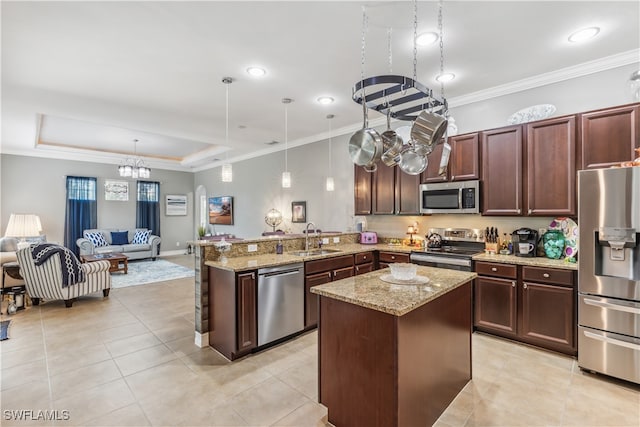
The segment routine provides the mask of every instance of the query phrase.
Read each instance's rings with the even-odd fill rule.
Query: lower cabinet
[[[374,270],[374,257],[373,252],[365,252],[363,253],[359,253],[354,255],[354,259],[355,265],[354,271],[355,275],[365,274]]]
[[[476,262],[476,271],[478,275],[474,285],[474,326],[479,330],[514,339],[541,347],[571,355],[577,355],[576,336],[577,319],[575,271],[541,267],[508,265],[498,263]]]
[[[379,251],[378,258],[378,268],[381,269],[386,268],[392,263],[409,263],[410,261],[409,254],[393,252],[389,252]]]
[[[209,344],[229,359],[233,360],[251,352],[257,345],[257,272],[253,271],[240,273],[209,267],[208,307],[209,311]]]
[[[346,278],[354,275],[354,255],[344,255],[325,259],[310,261],[305,262],[305,329],[311,329],[317,326],[318,320],[318,296],[310,292],[311,287]]]

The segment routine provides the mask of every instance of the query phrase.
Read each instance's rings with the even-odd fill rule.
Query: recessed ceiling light
[[[428,32],[426,33],[422,33],[417,36],[416,40],[416,44],[420,46],[428,46],[435,43],[439,38],[438,34],[434,32]]]
[[[324,105],[332,104],[334,102],[334,98],[327,96],[322,96],[317,99],[317,102]]]
[[[451,73],[444,73],[435,77],[435,80],[439,82],[447,82],[451,81],[455,78],[455,74]]]
[[[578,30],[574,32],[568,37],[568,41],[573,43],[582,42],[592,38],[596,36],[600,31],[600,27],[589,27]]]
[[[266,74],[266,70],[262,68],[258,67],[250,67],[245,71],[252,76],[257,77],[261,77],[265,75]]]

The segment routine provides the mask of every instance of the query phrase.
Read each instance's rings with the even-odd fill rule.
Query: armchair
[[[25,248],[17,251],[17,261],[20,267],[21,274],[24,279],[27,293],[31,298],[34,305],[39,305],[40,299],[55,300],[64,300],[66,307],[71,307],[78,297],[102,290],[104,298],[108,296],[111,285],[111,277],[109,271],[110,263],[105,260],[81,264],[84,271],[85,281],[64,287],[63,288],[62,272],[59,255],[55,254],[38,267],[32,258],[30,248]]]

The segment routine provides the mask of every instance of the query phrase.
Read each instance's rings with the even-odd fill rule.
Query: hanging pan
[[[361,166],[367,166],[368,170],[373,168],[376,162],[379,161],[383,153],[383,143],[382,138],[378,132],[372,128],[368,128],[368,120],[365,94],[363,89],[362,105],[363,107],[363,128],[355,132],[351,137],[349,143],[349,153],[354,164]]]
[[[418,154],[426,155],[430,154],[434,147],[439,143],[447,128],[447,119],[441,115],[425,110],[423,110],[414,121],[411,130],[411,137],[415,144],[415,149]]]
[[[400,160],[400,154],[403,144],[403,140],[390,126],[390,115],[391,111],[389,107],[387,111],[387,130],[381,134],[385,150],[382,156],[383,163],[388,166],[395,166]]]

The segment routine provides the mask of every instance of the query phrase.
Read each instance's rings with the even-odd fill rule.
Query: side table
[[[5,289],[6,276],[8,275],[10,277],[17,280],[24,280],[20,273],[20,269],[18,263],[14,261],[15,262],[7,262],[2,265],[2,286],[0,289],[0,304],[4,299],[4,295],[10,293],[14,295],[18,294],[23,295],[25,294],[25,284],[15,286]],[[20,308],[24,308],[24,301],[23,304],[20,304]]]

